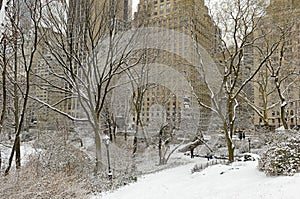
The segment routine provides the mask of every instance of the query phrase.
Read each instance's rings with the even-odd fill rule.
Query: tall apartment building
[[[89,25],[95,25],[98,29],[102,28],[96,26],[107,26],[112,20],[116,20],[119,26],[127,26],[126,22],[127,24],[131,20],[132,10],[132,0],[69,0],[68,22],[69,30],[73,35],[71,36],[79,36],[83,37],[82,34],[86,34],[87,29],[87,22],[92,23]]]
[[[57,38],[62,40],[67,39],[72,45],[73,50],[72,53],[76,53],[77,58],[81,59],[83,64],[86,60],[89,48],[87,40],[88,29],[87,24],[89,20],[93,22],[96,27],[100,29],[103,24],[107,25],[102,29],[105,33],[108,24],[110,24],[110,18],[108,17],[114,16],[116,25],[121,29],[123,29],[127,27],[131,18],[131,0],[69,0],[68,21],[67,28],[68,34],[66,39],[63,35],[59,35],[59,31],[54,31],[51,27],[43,29],[44,38],[52,43],[59,42]],[[54,106],[56,108],[67,112],[74,116],[82,117],[82,111],[76,98],[73,98],[69,100],[61,100],[71,95],[63,92],[51,85],[59,85],[58,87],[69,89],[65,82],[56,77],[64,74],[57,60],[52,54],[48,46],[40,42],[37,55],[35,60],[34,75],[32,79],[33,84],[32,89],[32,95],[44,102]],[[38,103],[34,102],[30,106],[30,112],[28,115],[29,120],[45,121],[49,122],[50,118],[57,118],[53,116],[54,112]],[[65,56],[62,50],[61,57]],[[73,63],[75,68],[77,67],[76,63]],[[50,64],[52,68],[48,68]],[[55,72],[56,76],[52,73]]]
[[[31,87],[31,95],[32,95],[41,101],[59,110],[65,110],[65,106],[64,102],[59,100],[64,99],[66,94],[62,92],[60,87],[66,83],[59,77],[65,73],[59,63],[49,49],[49,46],[46,45],[45,40],[55,37],[61,38],[61,36],[50,28],[41,28],[40,31],[42,31],[44,36],[41,40],[38,46],[37,52],[34,61],[34,66],[32,70],[33,73],[31,77],[32,86]],[[51,127],[55,126],[55,122],[59,121],[59,116],[62,116],[46,106],[36,101],[32,101],[29,105],[28,116],[31,123],[38,122],[39,125],[43,125],[45,123],[49,124],[52,123]],[[46,41],[50,43],[50,40]]]
[[[197,37],[197,41],[206,49],[211,52],[213,52],[217,49],[216,46],[218,43],[216,37],[219,30],[209,15],[208,10],[204,3],[204,0],[141,0],[138,6],[138,11],[134,14],[135,26],[152,27],[164,27],[169,29],[173,29],[177,31],[183,32],[191,36],[193,33],[193,37]]]
[[[279,80],[282,81],[280,88],[286,100],[286,109],[287,123],[290,129],[300,125],[300,48],[300,24],[299,20],[300,14],[300,1],[296,0],[271,0],[265,16],[261,24],[261,28],[265,30],[276,29],[276,27],[280,27],[291,28],[278,48],[269,61],[268,66],[263,68],[256,79],[256,82],[265,82],[264,86],[261,84],[256,83],[254,89],[254,101],[257,106],[261,107],[266,106],[268,107],[274,104],[276,104],[265,113],[268,119],[267,124],[274,129],[283,125],[281,115],[280,107],[282,104],[280,101],[279,95],[275,89],[275,81],[277,68],[280,67]],[[255,126],[258,127],[265,125],[265,122],[256,113],[255,118]],[[280,33],[275,31],[271,36],[275,39]],[[274,70],[271,70],[267,67],[273,67]],[[257,58],[255,58],[253,63],[256,63]],[[268,93],[266,97],[263,92]]]
[[[68,39],[72,41],[72,47],[77,55],[83,64],[88,57],[88,51],[90,50],[91,46],[90,42],[88,38],[88,34],[95,34],[91,36],[96,40],[100,38],[98,37],[104,38],[112,26],[116,30],[125,30],[129,28],[132,14],[132,0],[69,0],[68,23]],[[72,115],[80,117],[80,114],[82,114],[82,110],[80,110],[78,101],[75,99],[67,101],[66,108]],[[80,70],[77,71],[80,73]]]
[[[189,118],[200,117],[200,128],[207,131],[209,123],[208,121],[211,113],[198,105],[197,100],[198,99],[205,103],[210,104],[210,97],[207,87],[204,83],[202,78],[197,69],[192,63],[199,63],[199,51],[195,48],[195,43],[199,44],[209,53],[211,57],[215,56],[218,43],[217,36],[219,30],[214,23],[208,13],[208,9],[205,5],[203,0],[141,0],[138,6],[138,10],[134,15],[134,24],[135,28],[153,28],[155,33],[155,28],[160,29],[154,37],[158,38],[167,35],[172,35],[170,40],[160,46],[166,46],[167,50],[156,51],[155,63],[157,63],[157,68],[164,67],[159,65],[167,65],[180,74],[183,78],[178,78],[171,72],[165,76],[161,75],[157,72],[158,76],[160,76],[159,81],[155,87],[148,90],[145,94],[142,111],[142,119],[144,124],[148,124],[161,117],[161,109],[165,109],[164,117],[167,122],[173,124],[176,128],[183,122],[182,118]],[[183,90],[182,95],[180,96],[175,95],[172,89],[185,85],[186,81],[192,88],[192,92],[188,93],[187,88]],[[193,107],[198,107],[201,111],[197,113],[192,111]],[[168,88],[159,83],[168,81]]]

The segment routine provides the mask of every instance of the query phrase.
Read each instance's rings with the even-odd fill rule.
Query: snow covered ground
[[[36,149],[33,148],[32,143],[33,142],[25,142],[21,144],[21,165],[24,165],[28,159],[30,155],[31,155],[37,152]],[[9,158],[11,153],[11,147],[13,144],[14,143],[10,143],[5,145],[0,144],[0,150],[2,161],[2,169],[6,168],[8,161]],[[15,166],[15,161],[13,161],[12,164],[12,168],[16,167]]]
[[[300,175],[299,173],[292,177],[281,176],[279,177],[266,177],[264,173],[258,171],[257,166],[257,161],[252,161],[248,162],[237,162],[231,165],[217,165],[209,167],[201,172],[191,174],[191,170],[196,163],[192,163],[182,166],[147,175],[141,178],[139,178],[137,182],[121,188],[113,192],[110,192],[91,197],[91,199],[95,199],[99,198],[106,199],[197,199],[201,198],[208,199],[289,199],[299,199],[300,197],[299,189],[300,185]],[[203,159],[198,159],[199,161],[203,161]]]
[[[2,3],[2,9],[0,11],[0,22],[3,22],[4,16],[4,11],[7,0],[3,0]]]

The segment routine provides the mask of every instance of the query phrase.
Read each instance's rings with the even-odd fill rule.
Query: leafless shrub
[[[48,198],[85,198],[87,191],[83,189],[83,182],[75,175],[69,175],[65,172],[54,172],[36,173],[36,163],[31,165],[30,163],[35,163],[31,160],[22,170],[17,172],[13,172],[9,175],[5,177],[1,177],[0,184],[0,190],[2,198],[12,199],[17,198],[23,199]]]

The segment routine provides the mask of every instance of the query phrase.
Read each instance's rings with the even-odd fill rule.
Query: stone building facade
[[[285,114],[287,123],[289,128],[293,128],[300,125],[300,54],[300,24],[299,20],[300,14],[300,1],[294,0],[271,0],[267,12],[262,21],[261,26],[262,30],[273,30],[270,41],[275,41],[281,33],[279,27],[281,27],[281,31],[286,31],[285,36],[267,64],[260,72],[256,79],[254,90],[254,102],[257,107],[261,107],[260,111],[267,118],[266,122],[261,116],[260,118],[256,113],[254,123],[256,127],[261,127],[267,125],[272,129],[280,128],[283,124],[281,115]],[[276,88],[275,81],[277,77],[280,84],[280,88],[284,98],[285,103],[281,100]],[[281,112],[281,106],[285,106],[285,110],[284,113]],[[253,63],[256,63],[257,58],[256,56]],[[266,47],[262,42],[261,47]]]

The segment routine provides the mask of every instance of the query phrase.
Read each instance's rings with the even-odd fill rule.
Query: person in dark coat
[[[210,153],[207,153],[206,156],[206,157],[209,162],[210,158]]]
[[[194,158],[194,148],[191,148],[190,152],[191,158]]]
[[[242,132],[240,132],[238,133],[239,137],[239,140],[242,140],[243,136],[242,138]]]

